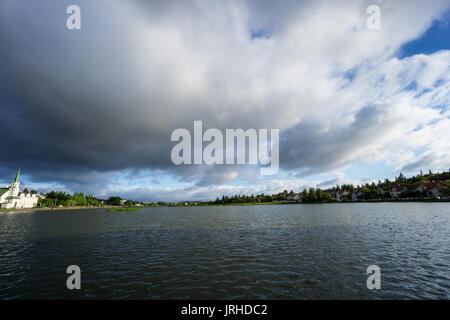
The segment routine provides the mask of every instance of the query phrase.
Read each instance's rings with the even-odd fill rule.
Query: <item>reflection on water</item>
[[[149,208],[136,212],[107,212],[103,209],[24,213],[0,213],[0,299],[98,298],[115,299],[322,299],[384,299],[450,299],[450,205],[443,203],[381,203],[377,204],[339,204],[221,207]],[[82,272],[82,290],[70,292],[66,287],[66,267],[73,264],[79,265]],[[377,291],[366,289],[366,268],[373,263],[381,267],[381,289]]]

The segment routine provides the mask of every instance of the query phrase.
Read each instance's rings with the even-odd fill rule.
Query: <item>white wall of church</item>
[[[11,197],[13,193],[8,192],[3,195],[2,196],[0,200],[1,206],[1,208],[8,208],[6,209],[15,208],[32,208],[36,206],[38,201],[38,199],[37,195],[28,193],[27,194],[23,193],[22,193],[18,196],[14,196],[18,198],[8,199],[6,198]]]
[[[19,205],[21,205],[21,208],[32,208],[36,206],[37,205],[38,197],[34,194],[27,193],[29,194],[27,194],[23,193],[18,197],[20,197],[20,201]]]

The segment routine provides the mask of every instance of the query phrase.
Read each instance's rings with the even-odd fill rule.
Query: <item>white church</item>
[[[32,208],[36,206],[39,198],[36,194],[24,193],[20,193],[20,188],[19,190],[20,184],[19,180],[20,172],[20,167],[15,178],[9,188],[0,188],[0,207],[5,209],[16,208]]]

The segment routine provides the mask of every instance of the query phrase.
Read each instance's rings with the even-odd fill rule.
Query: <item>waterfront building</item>
[[[2,209],[21,208],[32,208],[36,206],[39,198],[38,195],[29,193],[20,193],[20,167],[15,178],[9,188],[0,188],[0,206]]]
[[[287,195],[286,199],[289,201],[298,201],[302,200],[303,194],[301,193],[293,193],[295,194],[290,195],[292,194]]]
[[[402,193],[406,191],[406,187],[404,186],[395,186],[391,188],[390,193],[392,198],[395,199],[400,198],[401,194]]]
[[[421,192],[426,192],[428,195],[429,196],[439,197],[440,193],[440,189],[442,185],[440,182],[441,181],[431,181],[433,182],[422,183],[421,182],[417,189],[417,190]]]

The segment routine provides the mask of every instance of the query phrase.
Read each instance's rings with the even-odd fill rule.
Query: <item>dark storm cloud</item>
[[[1,14],[2,46],[1,104],[2,118],[9,119],[0,128],[0,134],[9,138],[2,141],[1,156],[1,165],[11,171],[19,165],[25,167],[28,175],[35,181],[57,181],[69,184],[86,184],[95,182],[94,171],[99,173],[130,168],[174,169],[169,155],[173,144],[170,140],[171,131],[179,127],[192,128],[193,119],[210,119],[213,111],[207,101],[191,101],[190,92],[177,87],[178,68],[167,63],[164,67],[150,61],[150,74],[141,75],[141,64],[135,59],[146,59],[135,55],[136,45],[128,39],[134,30],[129,16],[118,13],[109,16],[91,2],[82,1],[82,30],[68,31],[65,27],[65,2],[21,3],[15,7],[11,2],[3,3],[4,9]],[[176,5],[154,2],[150,5],[165,14],[174,14],[183,6],[190,12],[192,7],[186,4]],[[192,173],[191,168],[180,169]]]
[[[298,168],[304,168],[304,170],[296,174],[300,177],[335,169],[348,163],[353,160],[352,151],[361,149],[365,146],[370,146],[375,140],[389,133],[386,129],[390,123],[384,123],[382,117],[386,110],[385,106],[371,107],[366,107],[358,111],[350,125],[342,126],[337,125],[329,129],[325,130],[322,124],[317,122],[301,123],[293,128],[284,132],[280,142],[280,162],[287,168],[293,169]]]
[[[170,168],[170,129],[155,128],[145,113],[145,108],[155,110],[155,114],[164,107],[158,99],[143,101],[142,93],[136,90],[137,84],[132,72],[128,68],[132,66],[126,42],[118,42],[106,33],[102,36],[94,36],[88,25],[78,33],[66,30],[64,26],[66,16],[64,3],[37,3],[14,7],[11,3],[1,4],[10,7],[1,14],[2,46],[1,105],[3,123],[0,127],[0,134],[8,139],[2,140],[1,157],[2,166],[13,169],[19,165],[26,167],[26,173],[38,181],[58,181],[83,184],[93,182],[93,176],[88,173],[94,171],[102,172],[127,168],[141,168],[145,167]],[[105,22],[101,31],[116,31],[113,26]]]

